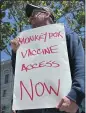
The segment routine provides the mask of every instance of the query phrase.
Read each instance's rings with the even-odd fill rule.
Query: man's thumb
[[[61,99],[61,100],[57,106],[57,109],[59,109],[63,103],[64,101],[64,99]]]

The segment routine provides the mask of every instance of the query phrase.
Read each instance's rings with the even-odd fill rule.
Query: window
[[[4,82],[6,85],[9,81],[9,71],[10,73],[9,69],[5,69],[4,72],[5,78]]]
[[[6,74],[5,77],[5,84],[7,84],[9,80],[9,74]]]
[[[2,105],[1,113],[9,113],[9,106],[7,105]]]
[[[6,110],[6,106],[3,105],[2,107],[2,111]]]
[[[2,106],[2,112],[0,113],[5,113],[6,110],[6,106]]]
[[[1,96],[6,97],[6,94],[7,90],[3,90],[3,95]]]
[[[5,113],[5,111],[0,112],[3,113]]]

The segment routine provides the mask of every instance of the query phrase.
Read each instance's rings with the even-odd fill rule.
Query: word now
[[[46,42],[48,40],[46,39],[59,38],[63,38],[62,34],[61,33],[61,32],[48,33],[46,32],[47,33],[42,33],[39,35],[34,35],[27,37],[18,37],[18,40],[20,44],[27,44],[33,41],[41,41]]]
[[[56,92],[54,88],[53,87],[53,86],[50,85],[49,88],[45,82],[44,83],[40,82],[37,83],[33,85],[33,82],[30,78],[30,82],[29,83],[27,83],[31,85],[28,85],[28,87],[25,87],[24,83],[22,82],[24,81],[20,81],[20,93],[21,91],[20,95],[20,99],[21,101],[23,97],[23,93],[26,92],[26,93],[32,102],[35,96],[39,97],[43,96],[46,92],[50,95],[53,93],[57,96],[58,96],[60,87],[60,78],[58,81],[58,87]],[[28,91],[28,88],[29,86],[30,89],[30,91]],[[41,89],[39,92],[38,88],[42,88]]]
[[[38,68],[49,67],[56,68],[60,66],[60,64],[59,64],[54,61],[41,61],[41,62],[27,65],[23,64],[22,65],[21,71],[25,71],[28,72],[26,71],[34,69]]]
[[[29,49],[25,51],[24,49],[25,52],[21,52],[22,57],[25,58],[26,56],[30,57],[28,56],[32,56],[40,54],[44,55],[49,54],[57,53],[57,49],[56,46],[58,45],[54,45],[43,49],[37,48],[39,49]]]

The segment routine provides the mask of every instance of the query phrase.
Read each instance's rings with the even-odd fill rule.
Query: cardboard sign
[[[16,60],[16,64],[15,77],[14,85],[13,104],[13,110],[33,109],[48,108],[55,108],[60,101],[62,97],[66,96],[69,92],[71,88],[71,78],[69,64],[68,55],[67,51],[65,34],[64,25],[62,24],[54,24],[50,25],[44,26],[37,28],[35,28],[31,30],[22,31],[18,37],[18,38],[20,45],[20,46],[17,52]]]

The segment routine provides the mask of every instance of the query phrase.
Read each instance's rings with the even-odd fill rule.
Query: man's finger
[[[64,99],[61,99],[60,103],[57,105],[57,109],[59,109],[63,103],[64,101]]]
[[[12,45],[14,42],[13,40],[10,41]]]
[[[63,103],[59,109],[61,111],[69,112],[68,107],[68,105],[67,104],[63,102]]]

